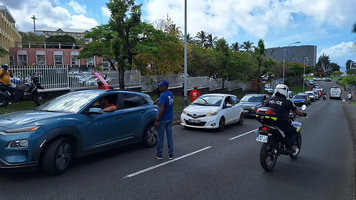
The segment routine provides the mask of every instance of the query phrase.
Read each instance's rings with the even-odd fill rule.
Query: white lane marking
[[[241,134],[237,136],[233,137],[227,140],[233,140],[243,136],[247,135],[251,133],[253,133],[259,129],[254,129],[254,130]]]
[[[174,159],[172,160],[167,161],[157,165],[144,169],[134,173],[128,175],[122,178],[130,178],[135,176],[152,170],[157,168],[168,164],[179,160],[187,157],[198,153],[206,150],[212,148],[212,146],[209,146],[204,148],[190,153]]]

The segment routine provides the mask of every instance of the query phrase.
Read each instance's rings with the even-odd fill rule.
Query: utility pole
[[[34,16],[36,15],[34,15],[30,18],[33,19],[34,33],[35,33],[36,28],[35,24],[35,20],[36,20],[38,19]]]

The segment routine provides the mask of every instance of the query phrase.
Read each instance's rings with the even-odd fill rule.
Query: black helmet
[[[8,68],[8,64],[4,63],[1,65],[3,69],[7,70]]]
[[[39,77],[35,76],[32,78],[32,81],[37,83],[38,81],[39,83]]]

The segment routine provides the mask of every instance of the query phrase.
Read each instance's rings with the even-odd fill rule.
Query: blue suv
[[[154,122],[157,115],[157,109],[152,100],[148,95],[136,92],[112,90],[82,90],[68,93],[53,99],[32,110],[15,112],[7,114],[0,115],[0,169],[11,169],[34,170],[40,167],[47,173],[53,175],[58,175],[63,173],[69,168],[73,158],[103,151],[120,146],[137,142],[141,142],[147,147],[154,147],[157,143],[157,134],[154,126]],[[104,97],[109,100],[110,104],[117,105],[117,110],[110,112],[103,112],[98,104],[99,100]]]

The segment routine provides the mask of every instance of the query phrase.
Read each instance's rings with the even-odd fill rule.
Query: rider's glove
[[[308,114],[303,112],[303,116],[306,117],[307,115]]]

